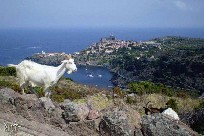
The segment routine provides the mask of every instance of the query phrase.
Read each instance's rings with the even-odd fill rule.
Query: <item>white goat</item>
[[[179,120],[179,116],[178,115],[172,108],[169,108],[165,110],[162,112],[162,114],[167,115],[171,117],[176,120]]]
[[[66,60],[63,60],[61,65],[60,65],[57,67],[43,65],[27,60],[22,61],[22,62],[17,65],[10,64],[7,66],[11,66],[16,67],[17,77],[19,78],[20,82],[20,86],[22,90],[23,95],[24,93],[24,88],[29,85],[30,85],[33,87],[37,86],[40,87],[44,87],[45,97],[50,97],[51,93],[49,89],[51,87],[55,85],[59,80],[63,74],[67,71],[68,74],[72,74],[71,73],[76,71],[77,69],[77,68],[74,62],[74,59],[70,58],[72,57],[68,55],[66,55]]]

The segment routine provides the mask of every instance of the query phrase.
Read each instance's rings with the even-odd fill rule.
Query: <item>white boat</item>
[[[98,77],[102,77],[103,76],[99,74]]]
[[[95,77],[91,74],[88,74],[90,75],[86,75],[89,77]]]

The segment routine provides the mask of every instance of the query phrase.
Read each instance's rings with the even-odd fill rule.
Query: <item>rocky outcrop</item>
[[[64,102],[60,104],[63,110],[64,110],[62,114],[62,115],[64,119],[67,123],[72,122],[74,122],[83,121],[87,119],[90,120],[96,119],[100,117],[100,112],[97,110],[90,108],[91,107],[86,104],[88,103],[76,103],[69,101],[66,103]]]
[[[195,132],[186,125],[183,123],[179,121],[173,120],[173,119],[163,115],[159,113],[157,114],[155,114],[144,116],[142,119],[141,129],[144,136],[198,136],[199,134]]]
[[[48,101],[43,101],[38,98],[37,97],[35,94],[29,94],[21,95],[18,93],[17,93],[11,89],[7,88],[3,89],[0,89],[0,98],[1,98],[0,102],[1,102],[0,107],[2,112],[6,113],[10,113],[19,115],[27,119],[28,120],[33,120],[37,121],[41,123],[56,124],[61,124],[63,123],[63,119],[61,119],[62,110],[59,107],[59,106],[55,108],[50,113],[47,108],[49,105],[45,103],[48,103]]]

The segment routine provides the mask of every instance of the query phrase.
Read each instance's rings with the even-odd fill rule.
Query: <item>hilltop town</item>
[[[84,50],[80,52],[75,52],[74,55],[76,63],[83,65],[87,65],[102,66],[108,67],[109,66],[108,61],[109,60],[116,57],[116,54],[120,49],[125,48],[129,50],[130,50],[133,48],[138,47],[144,50],[150,47],[155,47],[159,49],[161,49],[161,43],[157,43],[156,41],[148,41],[142,42],[132,41],[128,40],[128,41],[116,39],[116,37],[111,35],[111,36],[103,38],[101,38],[99,42],[93,44]],[[139,54],[138,53],[137,59],[138,59],[144,55],[143,53]]]

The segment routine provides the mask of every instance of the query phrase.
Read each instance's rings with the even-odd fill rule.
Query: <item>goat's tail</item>
[[[13,64],[9,64],[6,66],[11,67],[17,67],[17,65]]]

